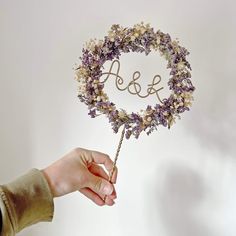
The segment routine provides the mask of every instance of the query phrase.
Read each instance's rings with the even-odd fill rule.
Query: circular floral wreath
[[[124,28],[117,24],[113,25],[103,40],[90,40],[83,49],[82,57],[80,57],[82,63],[75,70],[75,79],[79,82],[78,91],[79,89],[78,98],[87,105],[89,110],[89,115],[93,118],[101,114],[105,114],[108,118],[115,133],[117,133],[120,127],[124,125],[125,129],[125,135],[127,139],[133,134],[137,139],[141,132],[145,131],[148,135],[160,125],[170,128],[175,121],[176,117],[180,118],[179,114],[189,109],[193,99],[192,94],[195,89],[191,82],[190,65],[186,58],[189,53],[184,47],[180,47],[177,40],[172,41],[170,35],[164,33],[159,30],[156,32],[149,25],[142,22],[131,28]],[[168,62],[167,66],[170,70],[170,78],[168,82],[171,93],[169,97],[162,100],[163,104],[157,104],[154,106],[148,105],[145,110],[135,113],[128,114],[124,109],[117,109],[115,104],[109,100],[108,95],[103,91],[104,84],[99,81],[102,74],[103,65],[107,60],[119,59],[120,53],[139,52],[148,55],[152,49],[158,51]]]

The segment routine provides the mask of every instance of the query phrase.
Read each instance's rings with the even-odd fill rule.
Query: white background
[[[131,235],[150,236],[156,235],[167,236],[236,236],[236,154],[235,135],[236,107],[235,79],[236,69],[235,60],[236,27],[235,2],[229,0],[221,1],[217,0],[141,1],[71,1],[0,0],[0,161],[0,182],[4,183],[10,181],[34,167],[43,168],[77,146],[103,151],[113,157],[120,136],[113,133],[106,118],[102,116],[95,119],[88,118],[86,106],[77,100],[77,87],[72,68],[80,55],[84,42],[91,38],[102,38],[113,23],[129,26],[142,21],[151,23],[153,27],[169,33],[174,38],[179,38],[181,44],[192,52],[188,58],[193,68],[192,74],[193,82],[196,87],[195,100],[191,112],[184,113],[181,120],[170,130],[162,128],[148,137],[144,134],[137,140],[132,139],[124,142],[118,163],[119,169],[117,188],[118,197],[114,207],[98,207],[77,192],[55,200],[55,213],[53,223],[41,223],[25,230],[18,235],[55,235],[60,236],[76,235],[127,236]],[[124,93],[117,98],[114,87],[106,91],[112,98],[113,94],[117,104],[128,109],[134,100],[141,105],[140,99]],[[157,53],[156,60],[149,60],[148,66],[154,71],[166,70]],[[150,72],[144,65],[142,74]],[[134,66],[134,60],[129,60],[130,65]],[[147,75],[147,84],[152,79]],[[130,67],[125,64],[124,68]]]

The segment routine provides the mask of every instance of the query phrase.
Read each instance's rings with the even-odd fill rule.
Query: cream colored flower
[[[75,78],[78,82],[82,79],[85,79],[87,76],[87,72],[85,68],[83,67],[79,67],[75,72]]]
[[[146,30],[143,26],[140,31],[142,35],[143,34],[147,31]]]
[[[101,48],[104,42],[103,40],[98,40],[96,44],[97,46],[97,47]]]
[[[152,121],[152,117],[150,116],[145,116],[144,118],[143,116],[143,121],[144,125],[150,125],[150,124]]]
[[[99,102],[102,100],[100,95],[99,97],[98,95],[97,100]]]
[[[175,122],[176,124],[175,120],[175,117],[171,116],[169,116],[168,119],[168,126],[171,127]]]
[[[108,37],[110,40],[110,41],[114,42],[115,40],[115,36],[116,36],[114,32],[113,31],[109,31],[108,33]]]
[[[118,112],[118,116],[122,119],[125,119],[127,116],[126,112],[123,110],[122,110]]]
[[[182,61],[178,63],[177,66],[178,70],[183,70],[185,67],[185,65],[183,61]]]
[[[131,41],[134,41],[136,38],[133,34],[131,37]]]
[[[192,105],[192,102],[194,99],[191,92],[185,92],[181,94],[181,97],[184,98],[184,106],[188,107]]]
[[[159,36],[156,38],[156,44],[159,45],[161,40]]]
[[[90,51],[94,51],[95,49],[95,47],[97,43],[96,44],[96,39],[91,39],[90,41],[86,43],[85,47]]]

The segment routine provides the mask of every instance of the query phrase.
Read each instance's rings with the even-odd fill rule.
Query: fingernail
[[[113,192],[113,188],[111,186],[107,185],[104,187],[104,194],[109,195]]]

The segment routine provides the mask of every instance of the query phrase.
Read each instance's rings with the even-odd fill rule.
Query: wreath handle
[[[116,167],[116,165],[120,151],[122,143],[124,138],[125,130],[125,125],[124,125],[121,135],[118,146],[116,152],[116,154],[114,160],[112,169],[109,175],[109,182],[111,183],[112,178]],[[108,195],[105,195],[104,200],[105,201],[107,196]]]

